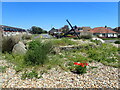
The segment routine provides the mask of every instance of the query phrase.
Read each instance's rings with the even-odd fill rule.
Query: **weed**
[[[39,72],[41,73],[39,74],[44,75],[42,74],[47,73],[47,70],[43,70]]]
[[[19,66],[15,66],[14,68],[16,72],[16,73],[22,71],[24,67],[20,65]]]
[[[99,67],[91,66],[89,67],[92,69],[97,68]]]
[[[0,72],[5,73],[6,71],[7,66],[0,66]]]
[[[34,70],[32,70],[32,71],[27,73],[26,71],[23,73],[21,79],[23,79],[23,80],[27,78],[29,79],[33,79],[34,77],[38,79],[41,77],[38,77],[38,73]]]
[[[52,68],[49,64],[47,67],[48,71],[49,70]]]

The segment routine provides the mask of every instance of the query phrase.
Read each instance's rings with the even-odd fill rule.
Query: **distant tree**
[[[44,29],[42,33],[47,33],[46,29],[45,31]]]
[[[31,33],[35,34],[39,34],[43,33],[43,29],[39,27],[33,26],[31,28]]]
[[[61,30],[64,34],[65,33],[69,31],[69,26],[67,25],[63,25],[65,26],[61,28]]]

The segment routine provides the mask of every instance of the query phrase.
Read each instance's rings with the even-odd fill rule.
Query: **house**
[[[118,35],[119,39],[120,37],[120,27],[117,27],[112,30],[118,33]]]
[[[120,27],[117,27],[113,29],[113,31],[118,32],[120,35]]]
[[[21,28],[12,27],[10,26],[0,25],[0,27],[2,30],[2,35],[4,36],[8,36],[20,34],[26,34],[26,30]]]
[[[52,28],[49,32],[50,35],[53,35],[58,32],[58,29]]]
[[[91,29],[91,27],[81,27],[83,31],[90,31]]]
[[[109,29],[106,27],[98,27],[94,28],[88,32],[94,33],[92,34],[95,35],[99,37],[107,38],[112,37],[113,38],[114,37],[118,37],[118,33]]]

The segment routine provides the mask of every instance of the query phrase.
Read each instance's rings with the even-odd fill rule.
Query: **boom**
[[[68,33],[69,35],[69,32],[74,31],[74,32],[77,36],[80,40],[80,38],[79,36],[75,31],[75,30],[77,27],[76,25],[74,29],[73,27],[69,21],[68,22],[68,18],[66,21],[67,21],[71,28],[71,30],[64,34],[65,37]]]

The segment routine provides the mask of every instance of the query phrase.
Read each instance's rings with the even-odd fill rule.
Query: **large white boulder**
[[[24,43],[19,41],[18,44],[14,45],[12,52],[12,53],[19,54],[25,54],[27,50],[26,49],[25,47],[27,47],[23,44]]]

